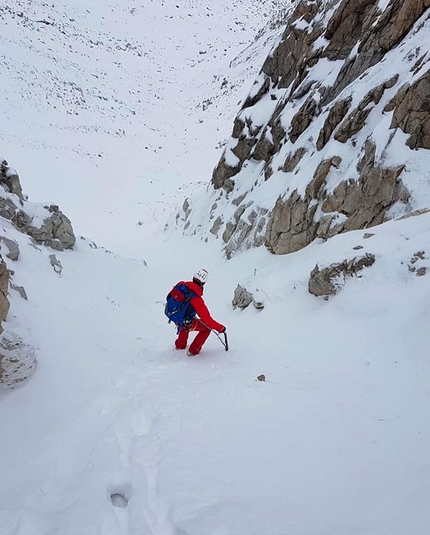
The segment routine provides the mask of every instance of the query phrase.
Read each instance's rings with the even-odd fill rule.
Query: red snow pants
[[[178,336],[175,342],[176,349],[185,349],[187,345],[188,338],[191,331],[198,331],[197,335],[191,344],[189,348],[189,352],[193,355],[197,355],[201,351],[202,347],[211,333],[211,329],[202,323],[199,319],[195,318],[192,323],[189,327],[182,327],[179,332]]]

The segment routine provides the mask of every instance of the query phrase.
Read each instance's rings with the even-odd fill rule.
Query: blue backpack
[[[173,288],[166,297],[165,314],[168,318],[169,322],[174,322],[177,326],[178,332],[184,324],[191,323],[191,320],[196,316],[196,312],[189,301],[197,295],[189,289],[185,283],[179,283],[173,287]]]

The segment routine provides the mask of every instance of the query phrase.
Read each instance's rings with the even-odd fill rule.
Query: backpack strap
[[[186,312],[185,312],[183,321],[177,324],[177,332],[178,334],[181,329],[187,322],[195,317],[196,313],[190,302],[193,297],[196,297],[196,294],[191,290],[187,287],[187,289],[189,293],[185,300],[182,307],[186,308]],[[190,312],[187,310],[191,309],[191,311]]]

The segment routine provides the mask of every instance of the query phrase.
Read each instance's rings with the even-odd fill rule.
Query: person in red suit
[[[198,331],[197,335],[191,344],[187,353],[188,355],[193,356],[199,354],[203,346],[213,329],[221,333],[225,332],[226,327],[213,319],[202,297],[204,286],[208,278],[208,273],[206,269],[201,269],[194,274],[192,281],[185,282],[186,286],[196,295],[190,299],[190,303],[192,307],[196,312],[198,317],[194,317],[189,324],[185,324],[181,327],[177,338],[175,342],[176,349],[185,349],[187,345],[189,335],[191,331]]]

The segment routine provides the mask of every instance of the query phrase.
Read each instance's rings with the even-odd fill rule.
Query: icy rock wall
[[[179,216],[188,233],[207,232],[224,241],[227,257],[239,250],[264,244],[272,253],[283,254],[299,250],[318,237],[325,239],[342,232],[370,227],[418,208],[428,201],[421,188],[429,188],[428,180],[420,189],[414,186],[422,180],[418,168],[427,159],[430,146],[430,45],[429,0],[392,0],[385,2],[374,0],[303,0],[291,8],[285,30],[269,56],[234,122],[232,135],[213,174],[205,219],[194,212],[192,198],[187,204],[187,211]]]

